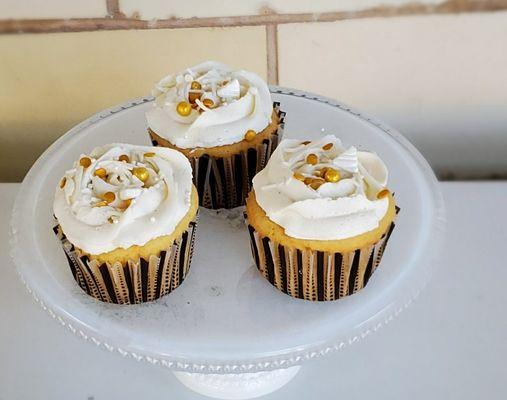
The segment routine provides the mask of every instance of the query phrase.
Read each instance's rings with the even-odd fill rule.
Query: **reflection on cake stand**
[[[393,319],[415,299],[426,283],[437,259],[444,225],[442,199],[433,173],[423,158],[403,137],[386,126],[334,101],[304,92],[272,87],[273,97],[287,113],[285,137],[312,139],[328,133],[336,134],[347,145],[353,144],[365,149],[374,149],[390,168],[390,185],[402,210],[382,262],[365,289],[356,294],[334,302],[310,302],[291,298],[272,287],[256,270],[251,259],[248,237],[241,210],[219,211],[201,210],[193,260],[189,276],[181,286],[172,293],[152,303],[128,306],[101,303],[83,293],[72,278],[63,253],[52,232],[51,206],[54,187],[68,165],[82,153],[98,145],[114,142],[149,144],[143,113],[151,106],[151,98],[140,99],[99,113],[74,128],[52,145],[39,159],[27,175],[20,189],[13,212],[11,228],[12,256],[22,278],[35,299],[50,315],[76,335],[111,352],[173,370],[179,380],[195,391],[213,397],[235,399],[256,397],[272,392],[290,381],[307,360],[327,355],[368,336]]]

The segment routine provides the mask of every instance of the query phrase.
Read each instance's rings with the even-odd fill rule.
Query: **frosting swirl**
[[[54,204],[54,213],[65,234],[71,243],[88,253],[96,255],[119,248],[127,248],[133,245],[142,245],[159,236],[171,234],[190,208],[192,185],[192,176],[191,167],[185,156],[175,150],[123,144],[112,144],[96,148],[88,155],[82,155],[65,174],[56,190]]]
[[[258,173],[253,180],[253,186],[257,202],[271,220],[285,229],[285,234],[294,238],[312,240],[339,240],[359,235],[377,228],[380,221],[387,212],[389,204],[386,187],[388,174],[386,166],[376,154],[364,151],[359,151],[354,147],[344,148],[340,140],[331,134],[311,143],[297,140],[283,140],[272,155],[265,169]]]
[[[224,64],[208,61],[187,69],[175,75],[169,75],[160,80],[151,92],[155,98],[154,107],[146,113],[149,128],[179,148],[212,147],[236,143],[242,141],[248,129],[259,133],[270,124],[272,113],[272,101],[268,86],[259,76],[251,72],[240,70],[234,71]]]

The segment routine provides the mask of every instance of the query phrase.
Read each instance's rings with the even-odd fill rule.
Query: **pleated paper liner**
[[[276,288],[289,295],[296,298],[315,301],[327,301],[339,299],[357,292],[365,287],[373,273],[379,265],[388,241],[395,226],[394,221],[379,241],[372,245],[345,253],[316,251],[309,249],[301,250],[285,246],[261,235],[248,223],[248,228],[250,236],[252,253],[257,267],[262,275]]]
[[[259,144],[229,157],[212,157],[208,155],[189,158],[193,171],[193,179],[199,194],[199,204],[205,208],[216,209],[224,208],[228,209],[244,205],[252,184],[252,177],[266,166],[267,162],[281,139],[284,127],[285,112],[280,111],[280,103],[276,102],[272,104],[279,118],[279,124],[277,130],[268,138]],[[160,145],[150,130],[150,136],[154,146]]]
[[[188,229],[179,238],[174,241],[172,246],[161,252],[158,256],[152,255],[148,259],[140,258],[123,263],[118,262],[113,264],[105,263],[100,263],[95,260],[91,260],[67,240],[60,226],[56,225],[53,229],[55,233],[60,240],[74,278],[83,291],[89,295],[103,302],[121,304],[135,304],[152,301],[168,294],[180,285],[188,274],[193,251],[197,220],[190,222]]]

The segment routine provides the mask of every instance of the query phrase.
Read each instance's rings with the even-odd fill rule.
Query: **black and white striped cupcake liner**
[[[147,259],[141,258],[134,260],[129,260],[125,263],[117,262],[113,264],[105,263],[100,263],[95,260],[91,260],[68,241],[59,224],[53,228],[54,232],[60,240],[74,278],[83,291],[100,301],[119,304],[136,304],[155,300],[169,293],[178,287],[183,281],[188,273],[192,258],[197,222],[197,218],[189,224],[188,229],[177,239],[173,243],[171,247],[161,252],[158,256],[152,255]]]
[[[274,286],[281,291],[295,298],[316,301],[327,301],[339,299],[357,292],[365,287],[373,273],[379,265],[388,241],[395,226],[394,221],[379,241],[371,245],[347,253],[318,251],[307,248],[303,250],[285,246],[259,234],[247,221],[253,257],[256,265],[261,274]]]
[[[257,145],[228,157],[214,157],[207,155],[189,158],[193,172],[193,180],[199,194],[199,204],[205,208],[214,209],[224,208],[229,209],[244,205],[247,197],[251,189],[253,177],[266,166],[267,162],[279,143],[284,129],[285,112],[281,111],[279,102],[274,102],[273,107],[279,118],[279,124],[277,129],[274,133]],[[158,142],[150,132],[152,144],[158,146]]]

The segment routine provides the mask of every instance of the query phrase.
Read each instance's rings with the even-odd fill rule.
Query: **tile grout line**
[[[448,0],[442,3],[434,4],[424,4],[412,2],[396,6],[380,6],[357,11],[342,11],[318,13],[284,14],[269,13],[258,15],[222,17],[188,18],[174,18],[159,20],[142,20],[134,18],[127,18],[119,11],[119,0],[105,0],[111,17],[103,18],[84,18],[54,19],[0,20],[0,34],[66,32],[106,30],[143,29],[169,29],[215,27],[261,26],[263,25],[317,22],[331,22],[356,19],[405,16],[451,14],[503,11],[507,10],[507,0]]]
[[[115,18],[124,17],[124,16],[120,11],[120,9],[119,0],[105,0],[106,4],[107,14],[109,18]]]
[[[266,44],[267,66],[267,80],[269,84],[275,85],[279,85],[278,66],[278,24],[267,24],[266,27]]]

